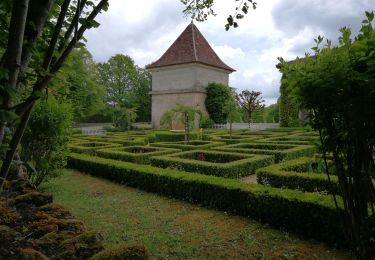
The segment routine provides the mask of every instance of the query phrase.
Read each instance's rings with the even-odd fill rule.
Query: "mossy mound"
[[[99,258],[102,259],[149,259],[147,251],[142,245],[132,247],[126,246],[120,249],[104,251],[102,242],[103,238],[100,234],[93,232],[87,232],[82,222],[74,218],[72,214],[60,205],[52,203],[53,199],[51,194],[39,192],[26,179],[8,181],[4,191],[0,195],[0,259],[24,259],[28,260],[63,259],[69,260],[74,259],[89,259],[102,251],[108,253],[113,252],[109,255],[118,256],[121,258]]]
[[[132,245],[123,245],[112,249],[108,249],[97,254],[90,259],[92,260],[145,260],[150,259],[150,255],[146,248],[142,245],[138,244],[134,244]]]

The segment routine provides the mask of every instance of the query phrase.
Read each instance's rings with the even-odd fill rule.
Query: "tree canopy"
[[[205,102],[206,109],[209,114],[210,118],[215,122],[213,123],[223,124],[227,123],[227,119],[228,115],[227,114],[224,110],[224,107],[228,99],[229,100],[232,96],[230,87],[227,86],[222,84],[214,83],[212,83],[207,86],[207,96]]]
[[[300,109],[306,109],[309,113],[312,126],[319,131],[323,155],[326,162],[326,172],[330,180],[330,172],[327,165],[326,154],[330,153],[334,166],[332,172],[338,179],[345,211],[345,231],[353,252],[358,259],[370,259],[374,252],[374,234],[369,231],[374,224],[375,190],[370,174],[375,170],[375,165],[373,161],[375,133],[375,31],[372,25],[374,13],[366,12],[359,35],[352,39],[350,29],[345,27],[340,30],[339,46],[333,47],[330,40],[326,40],[326,44],[322,48],[323,36],[315,39],[316,45],[312,48],[316,55],[298,59],[290,64],[281,59],[281,70],[284,74],[283,82]],[[334,194],[333,199],[338,202]]]

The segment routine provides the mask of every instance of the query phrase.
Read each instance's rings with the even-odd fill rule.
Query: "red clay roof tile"
[[[156,68],[174,65],[184,64],[191,63],[199,63],[227,70],[231,72],[236,71],[224,63],[218,56],[198,29],[192,22],[187,27],[175,41],[161,57],[156,61],[147,66],[147,68]]]

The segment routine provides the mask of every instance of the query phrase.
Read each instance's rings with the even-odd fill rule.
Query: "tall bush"
[[[224,110],[224,107],[227,101],[227,100],[231,98],[231,90],[228,86],[221,84],[216,83],[212,83],[208,85],[207,90],[207,96],[205,102],[206,109],[209,114],[210,118],[216,123],[221,124],[225,124],[227,121],[227,114]]]
[[[38,104],[33,112],[21,143],[22,148],[21,153],[21,159],[26,162],[28,162],[31,181],[37,186],[41,184],[42,182],[58,175],[61,169],[65,167],[67,159],[68,151],[67,143],[71,134],[72,127],[73,111],[71,105],[66,103],[59,104],[56,100],[51,98],[46,101],[42,101]]]
[[[283,72],[287,75],[286,79],[289,90],[303,109],[309,110],[312,126],[319,131],[323,152],[332,154],[334,166],[334,172],[337,176],[345,209],[345,230],[353,252],[357,259],[371,259],[370,249],[374,246],[374,233],[371,229],[373,218],[369,217],[375,215],[375,189],[371,179],[370,173],[375,170],[373,158],[375,139],[375,31],[371,23],[374,18],[374,13],[365,12],[367,17],[363,22],[359,35],[355,39],[351,39],[351,30],[345,27],[340,30],[342,35],[339,39],[340,47],[331,47],[331,43],[328,39],[326,46],[321,49],[322,37],[315,38],[316,46],[312,48],[315,52],[315,56],[299,60],[291,64],[286,63],[281,59]]]

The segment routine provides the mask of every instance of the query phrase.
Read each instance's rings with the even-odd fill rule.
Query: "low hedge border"
[[[106,158],[124,161],[132,162],[142,164],[150,164],[150,157],[153,156],[163,155],[181,152],[181,149],[174,149],[158,147],[140,146],[130,146],[126,147],[119,147],[103,149],[96,150],[96,154],[101,157]],[[144,153],[135,153],[124,151],[132,148],[137,149],[149,149],[151,148],[156,150],[156,151]]]
[[[98,149],[109,148],[111,148],[121,146],[120,144],[109,143],[105,142],[98,142],[86,141],[82,141],[84,142],[79,142],[67,144],[71,152],[78,153],[84,153],[91,154],[95,154]]]
[[[266,143],[275,144],[283,144],[300,145],[311,145],[315,142],[312,140],[309,141],[305,140],[300,140],[295,138],[285,137],[274,137],[270,138],[260,139],[253,141],[256,142]]]
[[[183,151],[193,150],[202,149],[208,149],[222,145],[225,145],[225,143],[221,142],[202,141],[200,140],[192,140],[187,144],[186,145],[183,141],[175,142],[160,142],[149,144],[153,147],[162,147],[169,148],[180,149]]]
[[[161,132],[153,134],[155,137],[154,142],[171,142],[184,141],[185,135],[184,133],[163,132],[162,132]],[[189,137],[191,140],[195,140],[200,139],[200,134],[198,133],[191,133],[190,132]]]
[[[283,190],[265,186],[245,183],[238,180],[221,178],[193,173],[188,173],[170,169],[162,169],[146,165],[140,165],[82,154],[76,154],[72,153],[68,162],[69,167],[133,187],[142,189],[146,191],[164,195],[218,209],[259,220],[278,228],[280,227],[301,235],[336,245],[345,243],[340,214],[344,214],[342,210],[336,211],[331,197],[313,193],[306,193],[299,191],[283,189]]]
[[[214,141],[224,142],[227,144],[228,144],[247,143],[256,141],[257,140],[264,140],[264,137],[262,136],[252,136],[248,137],[244,135],[232,135],[232,137],[231,137],[228,135],[216,135],[218,136],[213,136],[210,138]]]
[[[317,173],[304,171],[304,168],[309,164],[317,161],[311,158],[305,157],[292,160],[281,163],[272,165],[262,168],[256,170],[257,180],[259,184],[268,185],[277,188],[282,188],[295,189],[308,192],[332,192],[336,194],[340,194],[340,191],[338,183],[337,176],[331,175],[332,184],[330,184],[327,177],[325,173]],[[293,168],[301,168],[297,171]]]
[[[316,151],[316,147],[312,145],[303,145],[281,144],[276,144],[260,142],[248,143],[244,144],[244,143],[229,145],[223,147],[217,148],[213,148],[211,149],[221,151],[234,152],[248,154],[260,154],[273,155],[275,159],[275,163],[282,162],[280,161],[292,159],[305,156],[310,156],[314,155]],[[289,147],[291,148],[284,149],[284,147]]]
[[[273,157],[265,155],[247,155],[235,153],[201,150],[193,150],[193,151],[178,153],[170,155],[151,157],[151,165],[162,168],[172,168],[189,172],[196,172],[201,174],[210,175],[228,178],[238,178],[254,174],[256,169],[269,165],[273,163]],[[213,162],[196,160],[187,158],[180,158],[183,156],[187,156],[193,154],[199,153],[206,157],[211,156],[224,158],[240,156],[242,158],[231,162],[221,163],[217,163]]]
[[[308,172],[305,168],[312,163],[323,163],[323,160],[315,160],[310,157],[302,157],[297,159],[286,161],[279,164],[275,164],[265,167],[256,170],[257,180],[258,184],[268,185],[277,188],[283,188],[294,189],[309,192],[317,192],[328,193],[328,192],[340,195],[340,190],[337,176],[332,174],[330,176],[332,183],[330,183],[323,167],[322,173]],[[375,180],[373,180],[374,184],[375,186]]]
[[[120,137],[106,136],[88,136],[79,138],[87,141],[100,142],[115,143],[125,145],[144,145],[149,143],[145,137],[132,137],[128,138],[127,136]]]

